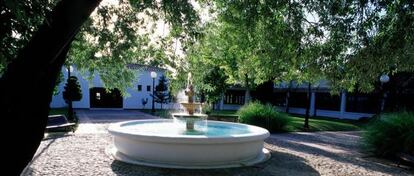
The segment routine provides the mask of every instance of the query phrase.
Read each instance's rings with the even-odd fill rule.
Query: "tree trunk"
[[[74,121],[73,114],[73,101],[69,100],[68,101],[68,120],[72,121],[72,122]],[[68,66],[67,69],[68,74],[67,81],[69,84],[69,80],[71,76],[70,66]],[[68,86],[68,89],[70,89],[70,86]],[[71,90],[67,90],[70,92],[71,92]],[[66,54],[65,55],[66,57]]]
[[[289,83],[288,90],[287,90],[285,102],[286,102],[285,105],[286,103],[286,108],[285,112],[288,113],[289,113],[290,107],[289,103],[291,90],[292,88],[293,81],[290,81]]]
[[[247,105],[249,102],[250,104],[251,99],[250,90],[249,82],[247,73],[246,75],[245,73],[245,81],[246,89],[245,96],[245,100],[244,104]]]
[[[74,114],[73,111],[74,113],[73,106],[73,101],[69,100],[68,103],[68,120],[72,122],[74,121]]]
[[[0,80],[0,113],[3,120],[3,124],[11,124],[19,132],[11,132],[2,127],[2,134],[5,134],[3,141],[7,143],[4,150],[11,154],[3,157],[6,164],[2,172],[12,175],[19,175],[31,160],[37,149],[44,135],[45,126],[46,127],[50,104],[57,77],[64,62],[71,42],[84,22],[98,5],[101,0],[63,0],[58,3],[49,17],[34,35],[30,41],[19,53],[17,57],[13,62],[9,64],[6,71]]]
[[[315,103],[314,110],[312,117],[316,117],[317,115],[317,107],[316,106],[317,102],[316,101],[318,101],[316,97],[316,92],[315,95],[315,101],[314,99],[315,102],[314,105]]]
[[[311,97],[310,99],[311,93],[311,83],[308,83],[307,99],[306,102],[307,100],[307,104],[305,116],[304,129],[309,129],[309,123],[310,111]]]

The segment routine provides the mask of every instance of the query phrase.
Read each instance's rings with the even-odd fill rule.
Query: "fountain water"
[[[189,72],[188,77],[187,87],[185,91],[185,95],[187,96],[187,102],[180,102],[180,103],[184,108],[186,112],[187,113],[174,113],[172,114],[173,118],[179,123],[182,122],[185,124],[185,128],[184,133],[189,134],[201,134],[206,131],[205,130],[207,116],[206,114],[196,113],[195,112],[196,109],[200,109],[200,113],[201,111],[201,103],[198,103],[194,102],[194,88],[191,81],[192,80],[191,75]],[[199,126],[196,130],[195,125],[197,122]]]
[[[247,166],[262,162],[270,158],[270,154],[263,146],[264,140],[269,136],[269,132],[265,129],[254,126],[236,123],[212,121],[207,121],[207,115],[194,112],[198,109],[201,109],[201,103],[194,103],[194,92],[191,80],[191,74],[189,74],[187,86],[185,93],[187,97],[187,102],[180,103],[188,113],[173,113],[174,120],[167,119],[141,120],[123,122],[111,125],[108,130],[114,136],[114,146],[108,151],[115,159],[130,163],[150,166],[172,168],[188,168],[195,169],[218,168],[236,167]]]

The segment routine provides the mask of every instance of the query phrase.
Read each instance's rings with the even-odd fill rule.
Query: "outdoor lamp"
[[[151,73],[150,74],[152,79],[155,79],[157,77],[157,73],[155,71],[151,71]]]
[[[155,71],[151,71],[150,75],[153,80],[152,91],[152,110],[153,114],[155,112],[154,101],[154,96],[155,96],[154,92],[155,88],[154,89],[155,83],[155,78],[157,77],[157,73]]]
[[[380,108],[379,112],[380,110],[380,114],[384,109],[386,96],[387,96],[385,90],[384,92],[383,84],[389,82],[390,79],[388,75],[386,74],[384,74],[380,76],[381,87],[382,95]]]
[[[69,71],[71,72],[75,71],[74,70],[73,66],[69,66]]]
[[[381,83],[385,83],[389,82],[390,79],[388,75],[386,74],[380,76],[380,81]]]

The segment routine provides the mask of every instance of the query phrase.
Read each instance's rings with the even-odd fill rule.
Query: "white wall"
[[[148,98],[148,102],[145,106],[145,109],[152,109],[152,98],[150,95],[152,91],[147,91],[147,85],[151,85],[151,90],[153,89],[152,83],[152,79],[150,76],[150,71],[143,71],[139,73],[137,69],[137,81],[134,80],[133,87],[127,88],[128,96],[123,98],[123,109],[143,109],[142,100],[144,98]],[[91,83],[85,79],[77,72],[75,67],[71,75],[77,77],[81,87],[82,93],[82,99],[79,101],[73,102],[73,108],[90,108],[90,100],[89,89],[93,87],[104,87],[100,79],[99,75],[95,75]],[[59,85],[59,94],[52,97],[52,101],[50,105],[51,108],[55,108],[68,107],[64,100],[62,94],[67,77],[67,69],[62,67],[62,71],[64,76],[63,81]],[[157,86],[159,78],[165,73],[159,70],[153,70],[157,72],[157,78],[155,78],[155,86]],[[173,108],[174,105],[163,104],[163,109],[168,108]],[[160,104],[154,102],[156,110],[160,108]],[[138,92],[138,85],[142,85],[142,90]]]
[[[89,81],[85,80],[77,71],[75,67],[74,69],[71,73],[72,76],[76,76],[78,79],[81,88],[82,94],[82,99],[79,101],[74,101],[73,103],[73,107],[76,108],[88,108],[90,107],[89,100]],[[68,75],[67,70],[66,68],[62,68],[63,78],[62,82],[59,85],[59,94],[55,95],[52,97],[52,101],[50,105],[51,108],[56,108],[67,107],[67,105],[63,97],[64,86],[66,83]],[[94,86],[95,85],[102,85],[100,82],[99,78],[95,77],[93,81]]]
[[[124,98],[123,105],[124,109],[151,109],[152,107],[152,100],[151,93],[152,95],[153,84],[152,86],[153,81],[150,75],[150,71],[144,71],[140,73],[138,77],[139,77],[138,81],[134,82],[133,87],[127,89],[127,91],[130,95],[129,96]],[[157,71],[157,78],[155,78],[154,85],[157,86],[158,84],[159,79],[164,73],[160,71]],[[141,100],[146,98],[148,98],[148,102],[144,107]],[[154,102],[155,104],[155,108],[158,109],[160,108],[160,104]],[[142,85],[142,90],[138,92],[138,85]],[[151,91],[147,91],[147,85],[151,86]],[[165,104],[163,104],[163,108],[168,106]]]

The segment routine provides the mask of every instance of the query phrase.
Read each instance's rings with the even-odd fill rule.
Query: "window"
[[[245,95],[245,91],[243,90],[227,90],[224,96],[224,104],[228,104],[243,105],[244,103]]]
[[[275,94],[274,92],[273,99],[272,103],[277,106],[286,106],[286,94],[288,93],[284,92],[276,92]]]
[[[151,86],[149,85],[147,85],[147,91],[151,91]]]
[[[307,101],[307,93],[305,92],[292,92],[290,93],[289,102],[289,106],[292,107],[302,108],[306,108],[308,102]]]
[[[138,91],[142,91],[142,85],[138,85]]]
[[[327,110],[340,111],[341,99],[342,98],[338,95],[332,95],[329,93],[321,92],[319,92],[315,94],[316,98],[315,96],[316,109]]]
[[[101,95],[98,91],[96,94],[96,98],[97,100],[101,100]]]
[[[378,112],[380,105],[381,99],[378,94],[372,93],[367,94],[365,93],[355,92],[353,93],[349,93],[347,94],[346,105],[346,111],[349,112],[371,113],[373,113]]]

